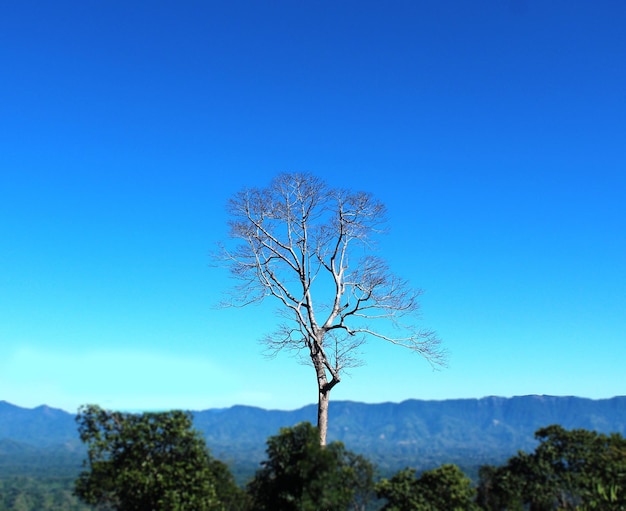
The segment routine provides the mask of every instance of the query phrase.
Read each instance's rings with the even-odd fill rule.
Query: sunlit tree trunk
[[[318,334],[317,339],[312,342],[311,349],[311,357],[316,373],[318,389],[318,406],[317,423],[320,439],[320,445],[325,446],[327,442],[328,418],[330,395],[331,390],[336,384],[340,382],[340,377],[337,369],[328,364],[328,358],[323,349],[323,342],[324,334],[317,329]],[[331,380],[329,380],[329,372]]]
[[[318,411],[317,426],[318,426],[320,441],[320,445],[324,446],[327,442],[328,416],[329,403],[330,395],[330,391],[326,391],[322,389],[319,390]]]
[[[330,396],[330,392],[334,384],[328,384],[326,376],[324,372],[320,378],[319,373],[318,374],[318,402],[317,425],[319,431],[320,441],[320,445],[324,446],[327,442],[328,416]]]

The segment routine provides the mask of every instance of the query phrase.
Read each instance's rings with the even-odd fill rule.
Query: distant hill
[[[472,466],[503,461],[520,450],[533,450],[536,444],[533,434],[538,428],[552,424],[560,424],[567,429],[578,428],[625,434],[626,428],[626,397],[598,400],[573,397],[524,396],[509,398],[493,397],[436,401],[410,400],[399,403],[368,404],[344,401],[330,402],[328,439],[343,441],[349,449],[366,455],[384,469],[411,466],[426,468],[449,462]],[[194,425],[204,433],[214,453],[226,459],[239,459],[244,451],[254,460],[263,459],[266,438],[276,433],[280,427],[294,424],[306,420],[314,423],[316,419],[316,405],[310,405],[293,411],[266,410],[252,407],[238,406],[218,411],[210,410],[194,413]]]
[[[329,440],[341,440],[351,450],[364,454],[386,471],[409,466],[428,468],[447,462],[474,467],[486,463],[500,463],[520,450],[532,450],[536,444],[533,435],[538,428],[552,424],[559,424],[568,429],[579,428],[624,434],[626,430],[626,397],[598,400],[573,397],[524,396],[509,398],[493,397],[436,401],[409,400],[399,403],[368,404],[345,401],[330,402]],[[311,405],[292,411],[281,411],[242,406],[193,412],[195,427],[203,433],[214,455],[225,461],[252,470],[264,457],[266,439],[278,432],[279,428],[305,421],[316,422],[316,405]],[[65,453],[70,460],[82,453],[73,414],[44,406],[27,410],[0,400],[0,466],[24,456],[31,459],[38,449],[52,457]]]
[[[30,409],[19,407],[4,401],[0,401],[0,440],[8,439],[30,444],[37,447],[48,447],[68,443],[78,443],[78,437],[74,415],[59,409],[51,408],[45,405]]]

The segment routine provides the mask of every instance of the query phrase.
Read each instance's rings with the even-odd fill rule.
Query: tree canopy
[[[346,450],[341,442],[332,442],[327,447],[320,446],[317,429],[305,421],[291,428],[283,428],[278,435],[269,438],[267,442],[267,454],[268,458],[249,485],[249,492],[254,503],[253,511],[345,511],[349,505],[358,506],[366,502],[372,487],[373,468],[367,460]]]
[[[397,473],[389,479],[383,479],[375,486],[378,497],[386,499],[387,502],[381,511],[475,511],[479,509],[474,502],[475,492],[470,481],[456,465],[446,464],[440,467],[423,473],[418,478],[414,469],[408,468]]]
[[[224,475],[224,465],[210,456],[203,439],[193,428],[190,414],[181,411],[135,414],[106,411],[95,405],[81,407],[77,416],[80,437],[87,447],[87,458],[84,463],[85,468],[75,483],[75,493],[86,503],[120,511],[195,511],[224,510],[225,506],[220,501],[215,481],[228,484],[228,477]]]
[[[624,490],[626,482],[626,440],[619,434],[607,435],[583,429],[566,430],[557,424],[538,430],[535,436],[540,442],[533,453],[521,452],[509,459],[506,465],[500,467],[486,466],[481,468],[478,501],[484,509],[492,511],[522,509],[526,507],[533,511],[574,510],[590,510],[595,509],[609,511],[626,509],[626,494]]]

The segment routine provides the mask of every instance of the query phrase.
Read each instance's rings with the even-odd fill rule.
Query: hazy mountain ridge
[[[38,447],[47,447],[70,442],[74,443],[78,441],[78,435],[75,420],[75,415],[62,410],[53,408],[43,405],[30,409],[20,407],[0,400],[0,440],[8,439],[26,443]]]
[[[552,424],[560,424],[567,429],[580,428],[625,434],[626,428],[626,396],[597,400],[574,397],[526,396],[506,398],[492,396],[479,399],[462,399],[435,401],[409,400],[398,403],[369,404],[346,401],[330,402],[329,440],[342,440],[349,449],[366,455],[383,467],[391,467],[411,465],[421,467],[432,466],[446,461],[474,465],[503,460],[521,450],[531,450],[535,444],[533,435],[538,428]],[[234,463],[257,464],[264,456],[265,440],[282,428],[305,420],[314,423],[316,419],[316,405],[311,405],[292,411],[271,410],[238,405],[226,409],[194,411],[194,426],[206,436],[208,446],[217,457]],[[74,452],[80,449],[74,414],[45,406],[27,410],[0,400],[0,458],[10,458],[21,450],[32,456],[32,448],[44,449],[48,452]]]

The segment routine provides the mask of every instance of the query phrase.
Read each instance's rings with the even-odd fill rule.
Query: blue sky
[[[332,398],[369,402],[542,394],[603,398],[626,394],[626,235],[626,5],[621,1],[475,1],[204,2],[26,1],[0,4],[0,398],[28,408],[44,403],[72,411],[85,402],[121,409],[208,408],[244,404],[277,409],[293,409],[316,401],[315,373],[287,355],[268,361],[258,340],[277,322],[272,303],[237,311],[214,308],[231,284],[225,271],[210,266],[210,253],[227,235],[226,200],[243,187],[265,185],[279,172],[306,170],[337,186],[372,192],[388,206],[391,232],[380,241],[380,252],[395,271],[423,290],[422,323],[438,332],[450,354],[449,367],[440,371],[400,348],[371,341],[365,349],[365,366],[357,368],[334,389]]]

